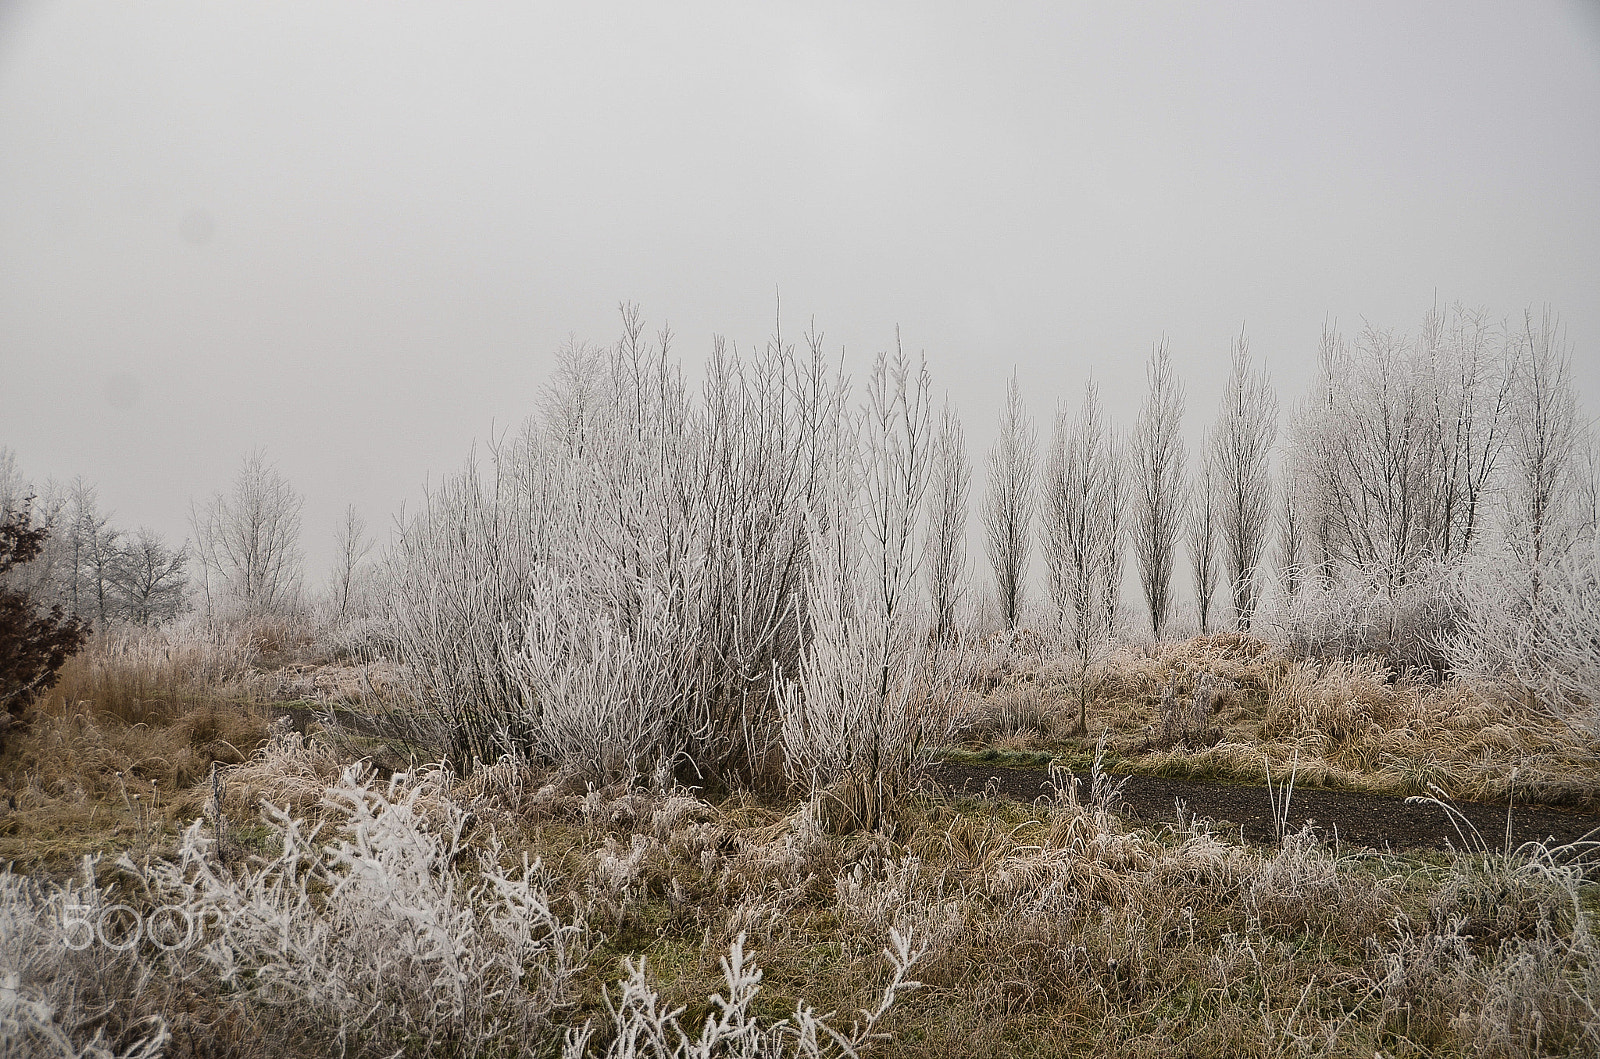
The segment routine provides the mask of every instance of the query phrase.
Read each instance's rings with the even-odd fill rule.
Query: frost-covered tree
[[[143,527],[124,539],[117,558],[114,586],[117,617],[134,624],[154,624],[176,617],[184,609],[188,586],[187,562],[188,555],[186,546],[172,547],[155,531]]]
[[[1231,367],[1212,440],[1223,571],[1230,586],[1235,621],[1240,630],[1248,629],[1259,599],[1261,566],[1271,514],[1270,454],[1277,432],[1277,402],[1264,370],[1253,370],[1244,332],[1233,343]]]
[[[983,513],[987,549],[996,584],[996,598],[1003,628],[1009,631],[1018,627],[1030,554],[1037,433],[1022,399],[1015,372],[1008,382],[1006,398],[1000,414],[998,434],[988,455],[989,475],[988,492]]]
[[[1302,514],[1302,503],[1292,482],[1286,478],[1281,489],[1277,515],[1278,565],[1281,572],[1285,594],[1292,599],[1298,594],[1305,577],[1303,560],[1304,544],[1304,528]]]
[[[1178,539],[1182,531],[1186,504],[1186,449],[1181,433],[1184,404],[1183,388],[1173,369],[1166,339],[1161,340],[1146,366],[1148,388],[1130,440],[1129,455],[1133,473],[1131,535],[1152,636],[1161,640],[1174,605],[1173,583]]]
[[[1571,355],[1558,322],[1547,309],[1536,322],[1531,310],[1525,314],[1523,327],[1509,336],[1515,359],[1513,380],[1507,497],[1507,534],[1512,547],[1531,574],[1531,593],[1537,595],[1541,570],[1547,563],[1560,559],[1573,544],[1585,519],[1581,511],[1582,428],[1572,382]]]
[[[913,370],[910,362],[898,348],[895,356],[879,355],[867,380],[866,403],[858,433],[863,468],[862,477],[866,507],[865,543],[871,568],[876,619],[887,625],[903,625],[912,604],[921,556],[918,547],[918,526],[934,454],[931,423],[931,379],[924,363]],[[890,674],[886,666],[879,692],[886,695]]]
[[[299,603],[303,561],[299,540],[304,498],[266,457],[263,450],[255,450],[246,457],[228,495],[218,493],[203,505],[190,506],[196,558],[200,561],[202,586],[208,611],[234,607],[249,615],[276,614]]]
[[[1090,661],[1096,648],[1109,639],[1114,629],[1116,592],[1122,570],[1119,562],[1122,494],[1115,441],[1106,426],[1094,383],[1089,384],[1077,418],[1069,420],[1066,409],[1058,410],[1042,487],[1042,537],[1051,598],[1059,631],[1078,665],[1079,687],[1078,731],[1085,731]]]
[[[811,523],[811,566],[805,593],[808,642],[797,679],[784,693],[783,735],[789,773],[814,790],[846,779],[862,797],[863,823],[873,827],[910,764],[917,724],[910,699],[925,644],[911,605],[919,564],[916,531],[932,458],[930,379],[924,367],[913,372],[909,360],[899,354],[879,356],[868,378],[865,403],[827,483],[825,504]]]
[[[925,565],[931,605],[933,635],[938,642],[946,643],[955,635],[956,613],[966,588],[968,511],[971,476],[971,466],[959,417],[947,404],[941,415],[932,458]]]
[[[1348,575],[1376,585],[1389,597],[1431,564],[1450,563],[1470,550],[1483,531],[1485,502],[1502,450],[1506,422],[1507,378],[1480,315],[1457,309],[1447,316],[1431,312],[1416,339],[1368,328],[1352,349],[1333,330],[1324,330],[1318,383],[1295,417],[1290,446],[1297,490],[1310,524],[1320,578],[1325,582]]]
[[[329,578],[329,594],[331,609],[336,620],[347,618],[350,613],[359,588],[359,576],[364,562],[375,546],[375,539],[368,535],[366,521],[353,505],[348,505],[336,533],[335,555]]]
[[[1202,636],[1211,632],[1211,613],[1218,577],[1218,554],[1220,547],[1220,524],[1218,516],[1216,466],[1211,435],[1207,434],[1201,448],[1199,465],[1188,509],[1187,530],[1192,579],[1196,600],[1198,626]]]

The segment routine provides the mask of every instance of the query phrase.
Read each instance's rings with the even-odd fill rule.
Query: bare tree
[[[1484,504],[1504,445],[1510,376],[1491,349],[1491,334],[1481,315],[1456,307],[1448,314],[1430,311],[1416,339],[1368,328],[1352,350],[1331,329],[1324,328],[1318,383],[1296,415],[1290,446],[1321,583],[1328,584],[1345,572],[1379,586],[1391,597],[1423,568],[1454,561],[1471,549],[1482,532]]]
[[[1483,314],[1456,307],[1430,310],[1415,337],[1368,327],[1351,346],[1331,327],[1324,326],[1317,383],[1297,408],[1290,432],[1284,488],[1295,510],[1280,512],[1280,547],[1285,547],[1290,513],[1310,553],[1311,592],[1292,599],[1289,636],[1312,650],[1383,652],[1396,665],[1440,665],[1435,645],[1450,635],[1445,578],[1477,545],[1487,521],[1488,501],[1505,446],[1510,376]],[[1291,568],[1286,585],[1293,591],[1299,584]]]
[[[930,377],[924,363],[913,373],[909,360],[898,349],[894,357],[880,354],[867,381],[867,402],[860,431],[866,511],[865,541],[872,568],[876,617],[886,625],[899,624],[914,590],[919,559],[916,534],[932,458]],[[879,694],[888,694],[889,669],[885,668]]]
[[[1277,518],[1278,542],[1278,564],[1281,572],[1285,594],[1292,599],[1297,596],[1304,581],[1304,566],[1302,561],[1304,548],[1304,529],[1300,501],[1293,483],[1286,478],[1280,491],[1280,501]]]
[[[1146,365],[1148,388],[1131,439],[1130,454],[1134,472],[1132,531],[1134,550],[1153,637],[1160,641],[1173,608],[1173,580],[1177,542],[1182,529],[1185,505],[1185,466],[1187,454],[1181,431],[1184,403],[1183,387],[1174,374],[1167,342],[1163,338]]]
[[[4,521],[13,510],[19,509],[32,492],[18,465],[14,451],[6,446],[0,446],[0,522]]]
[[[1195,490],[1190,500],[1188,524],[1189,549],[1199,628],[1202,635],[1209,634],[1211,611],[1218,575],[1218,552],[1220,548],[1220,526],[1217,507],[1217,478],[1214,447],[1209,433],[1202,445]]]
[[[1600,536],[1600,439],[1592,427],[1586,432],[1583,443],[1577,492],[1577,513],[1580,540]]]
[[[119,613],[125,620],[138,624],[150,624],[173,618],[182,610],[188,584],[186,565],[188,556],[186,547],[172,548],[155,531],[142,527],[121,546],[115,582]]]
[[[367,523],[352,503],[347,508],[337,531],[335,560],[330,575],[330,595],[335,618],[344,619],[348,615],[357,586],[358,572],[363,561],[375,545],[375,540],[367,535]]]
[[[1095,650],[1111,636],[1115,619],[1116,589],[1120,582],[1120,520],[1117,509],[1122,498],[1114,443],[1105,425],[1094,383],[1089,384],[1077,419],[1069,421],[1065,409],[1058,410],[1043,485],[1043,549],[1057,625],[1078,666],[1079,701],[1077,731],[1085,732],[1091,661]]]
[[[1242,331],[1233,344],[1231,368],[1213,438],[1218,493],[1223,570],[1230,584],[1235,621],[1241,630],[1248,630],[1259,598],[1259,575],[1271,514],[1270,451],[1277,434],[1277,402],[1264,371],[1252,371],[1247,339]]]
[[[1573,541],[1582,516],[1573,510],[1580,491],[1577,480],[1581,427],[1571,377],[1571,358],[1558,322],[1547,309],[1536,324],[1531,311],[1525,313],[1524,328],[1510,338],[1516,353],[1514,400],[1510,438],[1510,481],[1508,491],[1508,537],[1532,575],[1531,594],[1537,596],[1541,568],[1562,557]]]
[[[52,482],[44,506],[52,532],[39,574],[45,575],[39,595],[61,604],[70,615],[104,629],[114,602],[109,593],[121,534],[110,525],[110,516],[100,510],[96,487],[79,476],[62,491]]]
[[[191,506],[191,519],[208,610],[230,603],[253,615],[276,613],[297,603],[302,579],[302,554],[298,545],[303,497],[266,458],[263,450],[257,450],[246,456],[229,495],[217,494],[205,506]]]
[[[1004,629],[1010,631],[1018,626],[1031,547],[1030,527],[1034,500],[1034,476],[1037,442],[1036,430],[1024,406],[1015,372],[1008,383],[1006,400],[1001,412],[997,438],[989,453],[989,489],[983,516],[988,553],[995,577],[997,600]]]
[[[1107,469],[1104,506],[1106,519],[1099,531],[1101,556],[1101,596],[1105,633],[1108,640],[1115,637],[1121,609],[1121,590],[1124,577],[1124,542],[1128,533],[1128,509],[1131,492],[1126,463],[1125,445],[1114,430],[1108,429],[1105,440],[1105,462]]]
[[[1429,381],[1434,412],[1433,433],[1436,439],[1438,473],[1432,510],[1436,524],[1433,551],[1439,560],[1448,563],[1468,553],[1482,533],[1484,510],[1505,445],[1513,379],[1503,354],[1494,350],[1494,331],[1483,312],[1455,305],[1447,315],[1434,308],[1425,319],[1419,339],[1420,374]]]
[[[955,634],[956,611],[965,590],[967,571],[967,531],[971,470],[959,417],[947,404],[940,417],[939,430],[934,444],[928,531],[925,560],[931,601],[933,634],[937,642],[948,643]]]
[[[82,580],[88,594],[87,603],[91,609],[97,628],[106,629],[116,611],[116,582],[124,556],[122,532],[112,527],[110,513],[100,514],[93,502],[94,490],[89,488],[89,502],[79,506],[79,545],[82,550]]]

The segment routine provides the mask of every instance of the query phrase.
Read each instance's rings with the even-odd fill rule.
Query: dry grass
[[[278,625],[246,625],[211,630],[192,624],[162,628],[128,629],[97,639],[64,666],[59,683],[35,704],[25,725],[7,732],[0,761],[0,862],[59,875],[72,870],[82,855],[133,846],[148,847],[173,838],[205,801],[204,785],[214,765],[233,766],[246,762],[269,738],[272,703],[287,698],[302,699],[308,691],[326,702],[352,699],[350,668],[322,669],[304,679],[291,661],[314,653],[304,637]],[[254,816],[257,794],[276,796],[301,807],[306,800],[289,797],[281,778],[246,796],[249,776],[229,811]]]
[[[1297,759],[1301,786],[1341,788],[1398,795],[1422,794],[1436,787],[1457,798],[1600,807],[1600,755],[1557,720],[1504,691],[1451,680],[1441,685],[1398,675],[1376,658],[1321,662],[1299,658],[1260,639],[1222,633],[1157,648],[1117,648],[1095,664],[1089,710],[1090,732],[1106,732],[1120,768],[1168,775],[1261,780],[1264,759],[1278,772]],[[958,745],[1009,750],[1045,750],[1081,759],[1089,743],[1063,737],[1076,706],[1076,689],[1060,677],[1060,659],[1035,654],[1027,668],[1013,656],[994,666],[965,705]],[[1190,716],[1197,705],[1205,716]]]

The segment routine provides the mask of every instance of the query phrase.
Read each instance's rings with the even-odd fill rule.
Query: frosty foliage
[[[397,552],[395,620],[418,697],[430,705],[455,758],[491,760],[508,751],[613,775],[658,758],[687,755],[701,768],[759,782],[783,771],[778,756],[777,687],[796,672],[804,641],[793,605],[805,582],[813,511],[825,458],[836,445],[844,395],[844,381],[826,366],[817,334],[800,355],[780,338],[746,366],[717,344],[696,397],[669,356],[670,333],[650,344],[636,311],[624,309],[624,337],[611,350],[571,347],[540,411],[514,443],[496,449],[488,474],[469,468],[403,530]],[[628,739],[627,746],[588,745],[570,762],[568,752],[596,737]],[[624,737],[610,720],[643,721]]]
[[[9,867],[0,870],[0,1057],[7,1059],[151,1059],[162,1054],[170,1035],[163,1020],[130,1018],[124,1047],[107,1038],[106,1015],[114,1011],[119,992],[137,978],[137,969],[114,953],[110,959],[64,949],[62,939],[68,911],[98,893],[70,883],[52,889],[11,872]]]

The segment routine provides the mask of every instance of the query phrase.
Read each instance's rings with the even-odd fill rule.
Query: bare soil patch
[[[1288,827],[1293,832],[1309,822],[1332,840],[1378,849],[1459,849],[1475,840],[1469,830],[1464,837],[1439,805],[1390,797],[1328,790],[1295,789],[1289,802]],[[1184,813],[1212,820],[1229,829],[1238,829],[1245,841],[1263,845],[1276,840],[1271,797],[1266,787],[1138,775],[1116,778],[1126,780],[1116,812],[1147,825],[1177,821],[1179,803]],[[1509,815],[1512,847],[1534,840],[1559,845],[1588,839],[1600,841],[1600,814],[1549,808],[1461,801],[1452,803],[1454,810],[1476,829],[1490,848],[1499,848],[1505,841]],[[930,779],[951,793],[991,794],[1026,802],[1053,796],[1054,790],[1048,770],[949,763],[937,763],[930,770]]]

